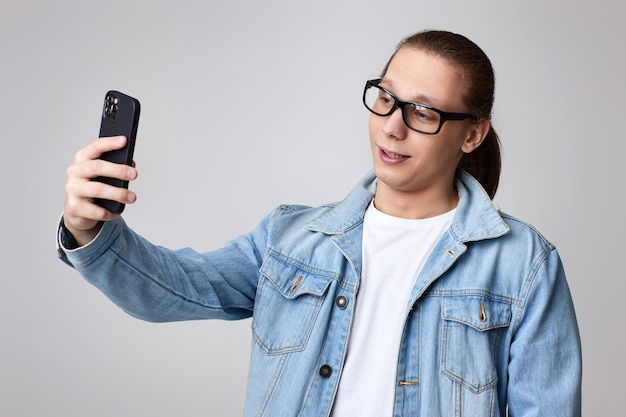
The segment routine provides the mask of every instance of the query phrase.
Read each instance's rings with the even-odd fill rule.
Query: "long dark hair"
[[[490,119],[494,100],[495,84],[495,76],[490,60],[482,50],[472,41],[461,35],[445,31],[423,31],[403,39],[399,44],[383,70],[383,76],[396,53],[403,47],[411,47],[442,58],[461,69],[466,75],[466,86],[463,92],[463,99],[470,112],[482,119]],[[495,196],[498,186],[501,169],[501,154],[499,137],[492,126],[481,145],[471,153],[465,153],[462,158],[457,169],[464,170],[476,178],[481,184],[491,198]]]

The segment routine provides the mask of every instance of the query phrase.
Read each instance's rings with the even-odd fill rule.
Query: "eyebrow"
[[[417,102],[415,103],[426,104],[438,108],[444,104],[425,95],[421,94],[417,94],[412,96],[409,100],[403,100],[401,101]],[[387,78],[381,78],[380,85],[389,90],[395,95],[397,94],[392,91],[396,88],[393,81]]]

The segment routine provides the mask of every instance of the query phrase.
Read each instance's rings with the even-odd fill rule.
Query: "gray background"
[[[623,243],[626,230],[622,213],[626,59],[624,51],[626,3],[619,1],[370,1],[240,1],[236,2],[28,1],[2,0],[0,16],[1,235],[0,290],[0,416],[114,416],[241,415],[250,348],[249,321],[150,324],[128,317],[55,257],[54,234],[63,203],[65,171],[77,150],[97,136],[101,103],[107,89],[118,89],[140,98],[143,107],[136,154],[140,177],[133,186],[140,199],[124,215],[132,227],[156,243],[173,248],[188,246],[208,251],[251,228],[279,202],[317,204],[341,199],[371,166],[367,133],[367,112],[360,103],[363,82],[379,73],[399,38],[425,28],[441,28],[463,33],[479,44],[491,58],[498,76],[494,122],[504,145],[504,171],[496,202],[506,211],[532,223],[557,245],[566,267],[582,331],[584,354],[584,414],[594,416],[619,415],[624,393],[625,353]]]

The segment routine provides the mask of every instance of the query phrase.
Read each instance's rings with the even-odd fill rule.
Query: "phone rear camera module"
[[[119,99],[112,95],[107,95],[106,100],[105,98],[104,114],[103,116],[108,119],[114,121],[117,115],[118,109],[118,105]]]

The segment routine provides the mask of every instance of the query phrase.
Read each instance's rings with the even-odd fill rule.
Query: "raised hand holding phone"
[[[134,167],[133,158],[134,143],[136,136],[139,111],[139,104],[136,100],[117,92],[109,91],[106,96],[103,109],[100,133],[102,137],[98,138],[76,152],[74,162],[66,169],[67,177],[63,218],[64,224],[80,246],[92,240],[98,232],[102,222],[112,220],[119,216],[126,204],[134,203],[136,199],[134,192],[128,190],[128,182],[137,178],[137,171]]]
[[[120,92],[111,90],[106,94],[103,107],[99,138],[100,137],[126,136],[127,142],[123,148],[110,151],[103,153],[100,158],[110,162],[131,166],[133,157],[140,112],[140,104],[138,100]],[[117,201],[105,199],[97,198],[93,201],[113,213],[120,214],[124,209],[125,205]],[[100,176],[93,179],[116,187],[124,188],[128,188],[128,181],[104,176]]]

